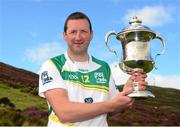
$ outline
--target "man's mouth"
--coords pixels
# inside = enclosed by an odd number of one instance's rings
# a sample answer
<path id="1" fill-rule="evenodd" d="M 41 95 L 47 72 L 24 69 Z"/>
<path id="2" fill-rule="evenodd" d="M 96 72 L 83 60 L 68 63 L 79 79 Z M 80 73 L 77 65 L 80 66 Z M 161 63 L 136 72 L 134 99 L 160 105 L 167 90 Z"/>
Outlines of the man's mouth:
<path id="1" fill-rule="evenodd" d="M 75 45 L 82 45 L 84 43 L 82 42 L 74 42 Z"/>

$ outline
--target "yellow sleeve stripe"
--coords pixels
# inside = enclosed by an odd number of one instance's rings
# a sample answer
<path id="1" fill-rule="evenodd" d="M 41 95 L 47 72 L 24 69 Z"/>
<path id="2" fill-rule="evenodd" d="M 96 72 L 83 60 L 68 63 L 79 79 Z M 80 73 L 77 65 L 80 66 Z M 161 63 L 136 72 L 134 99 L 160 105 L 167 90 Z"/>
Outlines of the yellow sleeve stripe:
<path id="1" fill-rule="evenodd" d="M 60 125 L 70 126 L 74 126 L 73 127 L 78 125 L 71 123 L 61 123 L 56 115 L 52 114 L 49 116 L 49 120 L 50 119 L 54 122 Z"/>

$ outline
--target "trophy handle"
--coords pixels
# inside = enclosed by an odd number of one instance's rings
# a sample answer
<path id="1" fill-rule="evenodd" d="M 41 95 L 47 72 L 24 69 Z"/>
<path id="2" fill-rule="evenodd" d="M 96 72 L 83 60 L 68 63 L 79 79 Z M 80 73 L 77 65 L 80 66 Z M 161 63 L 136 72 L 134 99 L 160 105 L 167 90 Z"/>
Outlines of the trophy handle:
<path id="1" fill-rule="evenodd" d="M 159 39 L 161 41 L 163 48 L 160 53 L 157 53 L 154 60 L 155 61 L 156 61 L 157 57 L 160 55 L 164 54 L 165 48 L 166 48 L 166 44 L 164 40 L 160 35 L 156 35 L 155 38 Z M 157 69 L 156 65 L 155 68 L 156 69 Z M 154 65 L 155 63 L 154 61 Z"/>
<path id="2" fill-rule="evenodd" d="M 109 38 L 111 35 L 115 35 L 116 37 L 116 32 L 114 31 L 109 31 L 105 36 L 105 42 L 107 47 L 110 52 L 114 53 L 118 60 L 117 51 L 111 49 L 109 45 L 108 46 L 109 42 Z"/>
<path id="3" fill-rule="evenodd" d="M 156 38 L 159 39 L 161 42 L 163 46 L 163 48 L 160 53 L 157 53 L 156 56 L 164 54 L 164 53 L 166 46 L 165 42 L 161 36 L 160 35 L 156 35 L 155 39 Z"/>

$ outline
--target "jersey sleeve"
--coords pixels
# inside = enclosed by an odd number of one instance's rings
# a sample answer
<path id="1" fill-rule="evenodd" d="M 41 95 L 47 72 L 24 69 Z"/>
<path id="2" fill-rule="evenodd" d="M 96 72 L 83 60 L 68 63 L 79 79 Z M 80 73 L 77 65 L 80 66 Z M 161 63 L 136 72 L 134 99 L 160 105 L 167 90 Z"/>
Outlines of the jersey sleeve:
<path id="1" fill-rule="evenodd" d="M 110 96 L 109 97 L 111 98 L 119 93 L 119 91 L 116 87 L 115 82 L 112 76 L 113 75 L 110 75 L 109 88 Z"/>
<path id="2" fill-rule="evenodd" d="M 42 66 L 39 72 L 39 96 L 44 97 L 45 97 L 44 94 L 45 91 L 56 88 L 60 88 L 67 89 L 66 85 L 61 76 L 58 70 L 54 64 L 53 64 L 51 60 L 49 60 L 45 62 Z"/>

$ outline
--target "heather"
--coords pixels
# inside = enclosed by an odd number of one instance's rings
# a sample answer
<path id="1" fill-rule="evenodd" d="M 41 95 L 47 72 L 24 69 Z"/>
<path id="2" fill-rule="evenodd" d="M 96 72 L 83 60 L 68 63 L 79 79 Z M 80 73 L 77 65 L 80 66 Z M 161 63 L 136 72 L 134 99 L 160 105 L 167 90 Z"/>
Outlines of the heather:
<path id="1" fill-rule="evenodd" d="M 0 69 L 1 67 L 0 74 L 0 126 L 47 126 L 47 105 L 46 100 L 38 96 L 37 92 L 38 88 L 38 75 L 34 73 L 5 64 L 0 62 Z M 132 108 L 128 110 L 119 113 L 114 116 L 108 116 L 108 124 L 111 126 L 180 126 L 180 107 L 179 109 L 180 101 L 180 90 L 168 88 L 163 88 L 154 86 L 150 86 L 147 88 L 154 93 L 156 97 L 155 98 L 141 99 L 136 99 L 134 104 Z M 122 90 L 122 85 L 117 88 Z"/>
<path id="2" fill-rule="evenodd" d="M 11 125 L 20 126 L 45 126 L 47 123 L 47 105 L 45 99 L 43 99 L 30 93 L 25 92 L 20 89 L 10 87 L 6 84 L 0 83 L 0 126 L 13 126 Z"/>

